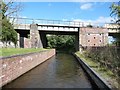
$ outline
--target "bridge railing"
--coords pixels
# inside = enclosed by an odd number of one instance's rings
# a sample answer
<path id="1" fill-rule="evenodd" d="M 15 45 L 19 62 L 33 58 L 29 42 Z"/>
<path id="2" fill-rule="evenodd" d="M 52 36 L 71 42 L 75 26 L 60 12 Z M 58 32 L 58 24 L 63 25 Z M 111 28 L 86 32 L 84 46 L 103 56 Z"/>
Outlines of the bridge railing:
<path id="1" fill-rule="evenodd" d="M 17 25 L 22 24 L 31 24 L 35 23 L 33 24 L 47 25 L 57 25 L 61 26 L 59 25 L 64 26 L 62 25 L 67 26 L 71 26 L 80 27 L 84 26 L 84 23 L 83 22 L 73 21 L 68 21 L 56 20 L 52 20 L 42 19 L 38 19 L 24 18 L 19 18 L 9 17 L 11 22 L 15 23 L 13 24 L 19 24 Z"/>
<path id="2" fill-rule="evenodd" d="M 36 24 L 43 25 L 52 25 L 56 26 L 54 25 L 61 26 L 66 26 L 81 27 L 85 27 L 89 25 L 92 25 L 94 27 L 99 27 L 110 28 L 108 27 L 113 28 L 111 27 L 115 28 L 116 26 L 117 25 L 113 25 L 108 23 L 102 23 L 90 22 L 86 22 L 72 21 L 57 20 L 51 20 L 43 19 L 39 19 L 25 18 L 21 18 L 9 17 L 10 20 L 13 24 L 14 22 L 15 28 L 21 27 L 20 28 L 24 27 L 22 28 L 29 29 L 30 28 L 30 24 L 34 24 L 32 23 Z"/>
<path id="3" fill-rule="evenodd" d="M 57 25 L 61 26 L 59 25 L 64 26 L 68 26 L 81 27 L 86 27 L 87 25 L 91 25 L 95 27 L 99 26 L 103 26 L 105 24 L 103 23 L 97 23 L 93 22 L 95 23 L 91 22 L 84 22 L 76 21 L 72 21 L 58 20 L 51 20 L 43 19 L 39 19 L 25 18 L 21 18 L 9 17 L 11 21 L 15 24 L 30 24 L 35 23 L 33 24 L 47 25 Z"/>

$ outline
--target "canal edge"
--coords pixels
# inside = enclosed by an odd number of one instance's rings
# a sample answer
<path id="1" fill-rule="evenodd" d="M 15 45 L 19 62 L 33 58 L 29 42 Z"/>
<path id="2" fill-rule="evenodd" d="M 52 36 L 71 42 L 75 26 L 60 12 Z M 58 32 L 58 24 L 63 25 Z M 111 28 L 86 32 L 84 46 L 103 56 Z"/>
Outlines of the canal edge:
<path id="1" fill-rule="evenodd" d="M 78 61 L 82 67 L 88 75 L 89 77 L 92 81 L 97 87 L 99 89 L 111 90 L 112 88 L 102 77 L 91 68 L 89 67 L 87 63 L 86 63 L 74 53 L 72 53 L 73 55 Z"/>
<path id="2" fill-rule="evenodd" d="M 5 57 L 0 59 L 2 62 L 2 67 L 1 65 L 2 72 L 0 76 L 0 88 L 1 88 L 6 85 L 18 78 L 20 77 L 29 71 L 33 69 L 39 65 L 43 63 L 49 59 L 49 58 L 53 57 L 56 53 L 55 54 L 55 49 L 49 49 L 51 50 L 46 50 L 44 51 L 31 53 L 19 55 L 9 56 L 11 57 Z M 38 58 L 42 60 L 34 60 Z M 9 74 L 7 73 L 9 70 L 10 72 Z M 26 64 L 29 63 L 31 64 Z M 25 67 L 27 68 L 24 68 Z"/>

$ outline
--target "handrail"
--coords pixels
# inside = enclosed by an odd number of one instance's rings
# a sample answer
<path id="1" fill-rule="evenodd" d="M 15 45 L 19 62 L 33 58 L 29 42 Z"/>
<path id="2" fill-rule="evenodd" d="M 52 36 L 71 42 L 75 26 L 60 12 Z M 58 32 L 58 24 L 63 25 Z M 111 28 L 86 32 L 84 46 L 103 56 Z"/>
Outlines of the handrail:
<path id="1" fill-rule="evenodd" d="M 43 19 L 39 19 L 25 18 L 21 18 L 9 17 L 10 19 L 14 19 L 16 24 L 23 24 L 21 23 L 26 24 L 38 23 L 43 24 L 50 24 L 55 25 L 55 24 L 59 25 L 63 25 L 74 26 L 82 26 L 83 24 L 83 22 L 73 21 L 69 21 L 55 20 L 51 20 Z"/>
<path id="2" fill-rule="evenodd" d="M 56 20 L 40 19 L 27 18 L 19 17 L 18 17 L 8 17 L 9 19 L 14 20 L 14 23 L 12 24 L 26 24 L 24 25 L 29 24 L 34 24 L 32 23 L 37 24 L 39 24 L 43 25 L 41 24 L 46 25 L 60 25 L 69 26 L 82 27 L 86 27 L 88 25 L 92 25 L 94 27 L 103 27 L 108 28 L 107 25 L 111 25 L 114 26 L 111 24 L 115 24 L 113 23 L 99 23 L 91 22 L 93 23 L 88 22 L 84 22 L 74 21 L 70 21 Z"/>

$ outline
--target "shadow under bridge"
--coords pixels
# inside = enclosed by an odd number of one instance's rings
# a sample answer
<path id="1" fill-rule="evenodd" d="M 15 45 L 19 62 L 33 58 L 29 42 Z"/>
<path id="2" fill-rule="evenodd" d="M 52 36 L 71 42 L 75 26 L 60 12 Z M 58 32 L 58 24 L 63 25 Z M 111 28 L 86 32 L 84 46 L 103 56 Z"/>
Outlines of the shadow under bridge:
<path id="1" fill-rule="evenodd" d="M 43 48 L 46 48 L 48 45 L 47 35 L 70 35 L 75 36 L 75 50 L 78 51 L 79 51 L 79 27 L 75 27 L 65 26 L 67 27 L 63 26 L 49 26 L 45 25 L 47 26 L 43 25 L 45 26 L 39 25 L 38 24 L 38 28 L 41 41 Z"/>

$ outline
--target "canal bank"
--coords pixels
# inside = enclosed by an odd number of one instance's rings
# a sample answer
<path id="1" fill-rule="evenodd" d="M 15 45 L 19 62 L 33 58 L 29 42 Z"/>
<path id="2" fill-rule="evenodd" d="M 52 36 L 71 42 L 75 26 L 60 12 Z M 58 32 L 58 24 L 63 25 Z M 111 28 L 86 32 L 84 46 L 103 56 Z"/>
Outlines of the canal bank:
<path id="1" fill-rule="evenodd" d="M 112 89 L 111 85 L 108 84 L 105 79 L 104 79 L 97 73 L 85 62 L 83 62 L 85 61 L 81 59 L 77 53 L 73 53 L 74 56 L 78 61 L 84 70 L 87 74 L 89 78 L 96 87 L 96 88 L 100 89 L 111 90 Z"/>
<path id="2" fill-rule="evenodd" d="M 14 80 L 30 70 L 34 68 L 40 64 L 44 62 L 50 58 L 55 55 L 55 49 L 47 49 L 49 50 L 39 51 L 41 52 L 32 53 L 21 55 L 17 55 L 8 57 L 4 57 L 0 59 L 1 63 L 0 70 L 1 71 L 3 72 L 0 74 L 0 87 L 1 87 L 6 84 Z"/>
<path id="3" fill-rule="evenodd" d="M 93 89 L 93 86 L 86 75 L 83 70 L 79 64 L 73 56 L 68 54 L 58 53 L 58 54 L 54 56 L 48 60 L 46 62 L 39 65 L 35 68 L 26 73 L 19 78 L 17 79 L 5 86 L 2 88 L 86 88 Z M 23 83 L 20 82 L 25 82 Z"/>

